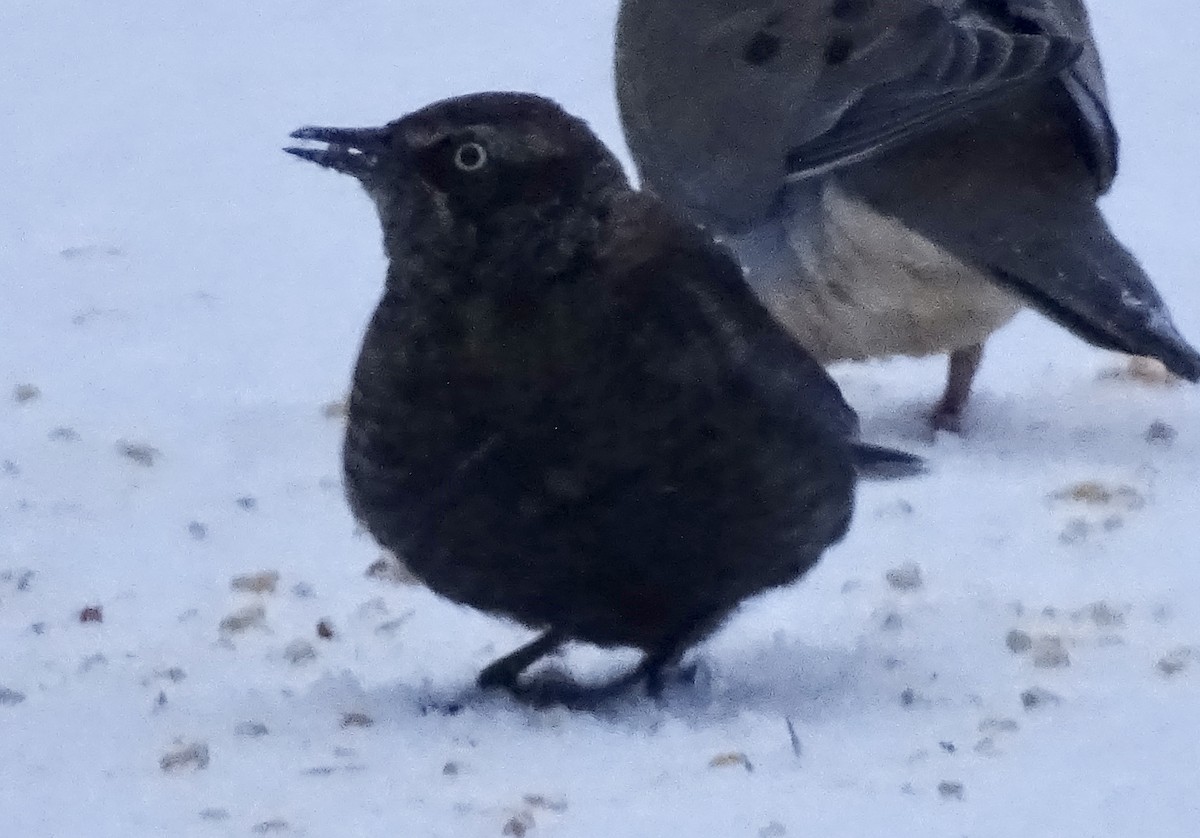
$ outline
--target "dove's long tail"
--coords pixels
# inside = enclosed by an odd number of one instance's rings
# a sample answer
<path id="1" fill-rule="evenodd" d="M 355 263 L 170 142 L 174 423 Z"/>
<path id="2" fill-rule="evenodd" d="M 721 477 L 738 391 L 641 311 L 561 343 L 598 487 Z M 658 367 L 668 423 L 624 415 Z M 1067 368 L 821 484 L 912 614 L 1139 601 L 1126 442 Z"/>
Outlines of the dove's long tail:
<path id="1" fill-rule="evenodd" d="M 1024 260 L 1041 260 L 1041 265 L 1031 270 L 1026 264 L 1001 265 L 997 271 L 998 278 L 1051 318 L 1097 346 L 1134 355 L 1150 356 L 1161 361 L 1171 372 L 1191 382 L 1200 381 L 1200 353 L 1176 329 L 1167 308 L 1136 259 L 1116 239 L 1096 211 L 1088 230 L 1068 235 L 1041 238 L 1025 250 Z M 1036 284 L 1024 278 L 1031 275 L 1040 277 Z"/>

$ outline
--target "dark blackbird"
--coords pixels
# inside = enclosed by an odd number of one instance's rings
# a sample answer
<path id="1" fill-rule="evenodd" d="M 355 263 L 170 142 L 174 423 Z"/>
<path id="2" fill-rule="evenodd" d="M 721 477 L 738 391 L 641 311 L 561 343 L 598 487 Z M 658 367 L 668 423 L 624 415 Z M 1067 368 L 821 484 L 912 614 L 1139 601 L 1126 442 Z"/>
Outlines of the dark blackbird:
<path id="1" fill-rule="evenodd" d="M 378 206 L 389 264 L 383 297 L 368 326 L 353 379 L 344 449 L 346 490 L 352 511 L 381 544 L 402 557 L 411 571 L 439 595 L 540 629 L 541 637 L 483 670 L 479 682 L 531 697 L 545 694 L 517 679 L 532 662 L 569 640 L 639 648 L 646 656 L 634 671 L 595 693 L 645 680 L 656 693 L 663 669 L 717 626 L 744 598 L 800 578 L 847 529 L 853 504 L 856 459 L 874 467 L 912 469 L 916 457 L 854 443 L 855 418 L 831 380 L 777 325 L 749 290 L 736 263 L 696 227 L 673 216 L 655 198 L 632 191 L 617 161 L 586 125 L 546 99 L 517 93 L 486 93 L 441 101 L 377 129 L 302 128 L 291 136 L 324 144 L 286 151 L 357 178 Z"/>

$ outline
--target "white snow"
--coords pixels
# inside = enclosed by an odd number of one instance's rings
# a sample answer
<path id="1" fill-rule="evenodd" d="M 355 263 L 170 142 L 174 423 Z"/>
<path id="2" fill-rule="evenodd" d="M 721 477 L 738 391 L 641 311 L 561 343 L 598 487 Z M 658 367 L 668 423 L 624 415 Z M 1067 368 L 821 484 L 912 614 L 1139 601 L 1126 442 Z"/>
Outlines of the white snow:
<path id="1" fill-rule="evenodd" d="M 6 0 L 0 7 L 0 731 L 0 831 L 7 836 L 543 836 L 1195 836 L 1200 828 L 1200 498 L 1200 396 L 1195 389 L 1102 376 L 1125 363 L 1028 314 L 991 343 L 965 437 L 924 440 L 920 410 L 937 395 L 943 365 L 935 360 L 841 366 L 837 373 L 872 438 L 908 445 L 929 457 L 933 473 L 915 482 L 864 485 L 853 531 L 804 582 L 751 603 L 694 655 L 704 664 L 698 685 L 673 689 L 665 706 L 634 700 L 601 714 L 529 710 L 471 694 L 472 674 L 529 633 L 407 587 L 365 577 L 379 551 L 354 529 L 338 489 L 339 422 L 322 411 L 343 394 L 361 329 L 379 291 L 383 267 L 373 209 L 355 185 L 279 152 L 299 124 L 377 124 L 445 95 L 490 88 L 530 89 L 554 96 L 620 145 L 608 69 L 614 0 L 245 2 L 168 3 Z M 1123 173 L 1106 205 L 1116 226 L 1156 279 L 1182 332 L 1200 341 L 1198 139 L 1200 6 L 1161 0 L 1092 2 L 1124 144 Z M 572 670 L 595 676 L 630 659 L 583 648 L 568 655 Z M 281 574 L 274 594 L 231 591 L 231 578 L 268 569 Z M 919 589 L 894 590 L 884 574 L 912 562 L 922 569 Z M 239 634 L 220 629 L 222 619 L 260 604 L 266 616 Z M 1018 654 L 1005 645 L 1010 630 L 1026 631 L 1034 648 Z M 189 746 L 197 759 L 165 771 L 160 760 Z M 453 716 L 439 710 L 462 696 L 468 706 Z M 99 608 L 102 622 L 80 622 L 87 607 Z"/>

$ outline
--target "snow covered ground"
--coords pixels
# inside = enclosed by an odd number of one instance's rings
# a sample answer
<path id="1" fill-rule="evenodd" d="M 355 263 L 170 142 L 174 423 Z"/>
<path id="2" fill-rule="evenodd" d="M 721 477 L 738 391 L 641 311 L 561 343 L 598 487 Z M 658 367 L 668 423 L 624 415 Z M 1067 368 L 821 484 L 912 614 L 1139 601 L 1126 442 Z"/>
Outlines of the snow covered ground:
<path id="1" fill-rule="evenodd" d="M 474 671 L 527 636 L 525 631 L 364 573 L 379 551 L 353 528 L 338 489 L 338 401 L 383 269 L 373 210 L 354 185 L 281 154 L 289 130 L 301 124 L 377 124 L 443 95 L 487 88 L 531 89 L 552 95 L 619 144 L 608 73 L 613 0 L 483 3 L 460 0 L 279 0 L 173 3 L 6 0 L 0 7 L 0 779 L 0 831 L 7 836 L 714 836 L 1193 836 L 1200 832 L 1200 498 L 1200 391 L 1104 375 L 1124 363 L 1027 314 L 990 345 L 966 437 L 924 441 L 920 410 L 936 396 L 943 369 L 937 360 L 846 366 L 837 372 L 872 437 L 907 444 L 931 459 L 928 478 L 863 487 L 854 530 L 802 584 L 751 603 L 703 648 L 701 684 L 675 690 L 663 708 L 635 700 L 598 715 L 535 711 L 468 696 Z M 1123 174 L 1107 206 L 1116 225 L 1156 278 L 1185 333 L 1200 338 L 1197 58 L 1200 6 L 1163 0 L 1092 2 L 1125 141 Z M 593 650 L 572 651 L 568 664 L 593 675 L 617 664 Z M 461 713 L 439 710 L 468 695 Z"/>

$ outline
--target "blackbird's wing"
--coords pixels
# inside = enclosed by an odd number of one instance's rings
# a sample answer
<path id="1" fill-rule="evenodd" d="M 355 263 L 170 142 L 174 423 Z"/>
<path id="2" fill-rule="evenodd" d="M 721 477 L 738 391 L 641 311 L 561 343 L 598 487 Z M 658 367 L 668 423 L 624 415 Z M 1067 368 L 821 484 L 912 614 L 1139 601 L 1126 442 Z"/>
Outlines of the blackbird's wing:
<path id="1" fill-rule="evenodd" d="M 825 369 L 782 328 L 750 289 L 734 257 L 695 227 L 678 220 L 657 202 L 635 194 L 618 210 L 619 252 L 632 263 L 610 267 L 609 275 L 637 319 L 652 323 L 664 348 L 659 362 L 663 369 L 689 370 L 694 364 L 675 360 L 702 355 L 705 368 L 724 370 L 744 393 L 759 400 L 772 418 L 850 442 L 850 452 L 861 477 L 882 478 L 909 476 L 925 471 L 923 459 L 904 452 L 858 442 L 859 419 Z"/>
<path id="2" fill-rule="evenodd" d="M 692 370 L 691 357 L 701 361 L 705 369 L 722 371 L 766 405 L 771 415 L 781 420 L 815 424 L 842 439 L 853 438 L 858 434 L 858 418 L 824 368 L 788 335 L 751 291 L 734 257 L 693 226 L 679 221 L 655 202 L 636 195 L 622 209 L 619 259 L 610 261 L 609 278 L 633 317 L 655 330 L 661 370 Z"/>

